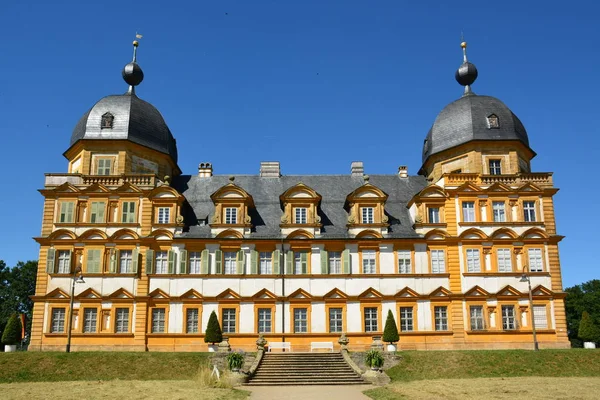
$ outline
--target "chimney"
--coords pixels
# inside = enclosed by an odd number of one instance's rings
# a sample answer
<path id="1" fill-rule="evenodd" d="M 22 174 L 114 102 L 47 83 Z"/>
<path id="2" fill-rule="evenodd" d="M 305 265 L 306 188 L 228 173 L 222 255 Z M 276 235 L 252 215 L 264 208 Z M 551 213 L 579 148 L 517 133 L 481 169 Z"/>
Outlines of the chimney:
<path id="1" fill-rule="evenodd" d="M 351 163 L 351 176 L 362 177 L 363 177 L 364 171 L 363 161 L 355 161 Z"/>
<path id="2" fill-rule="evenodd" d="M 281 176 L 280 169 L 280 163 L 277 161 L 262 161 L 260 164 L 260 177 L 273 178 L 278 178 Z"/>
<path id="3" fill-rule="evenodd" d="M 406 166 L 400 166 L 398 170 L 399 177 L 402 178 L 407 178 L 408 176 L 408 167 Z"/>
<path id="4" fill-rule="evenodd" d="M 198 171 L 198 176 L 202 178 L 211 177 L 213 174 L 213 168 L 211 163 L 209 162 L 204 162 L 199 164 Z"/>

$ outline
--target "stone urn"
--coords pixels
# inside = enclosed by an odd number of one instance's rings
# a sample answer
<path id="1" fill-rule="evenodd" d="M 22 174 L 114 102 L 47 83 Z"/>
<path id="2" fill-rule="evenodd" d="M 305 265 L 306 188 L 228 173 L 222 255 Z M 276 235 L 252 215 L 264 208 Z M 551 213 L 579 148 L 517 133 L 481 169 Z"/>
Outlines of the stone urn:
<path id="1" fill-rule="evenodd" d="M 384 346 L 380 336 L 372 336 L 372 343 L 370 347 L 372 349 L 379 350 L 383 350 Z"/>
<path id="2" fill-rule="evenodd" d="M 387 353 L 388 352 L 396 352 L 397 350 L 397 344 L 393 343 L 388 343 L 386 346 Z"/>

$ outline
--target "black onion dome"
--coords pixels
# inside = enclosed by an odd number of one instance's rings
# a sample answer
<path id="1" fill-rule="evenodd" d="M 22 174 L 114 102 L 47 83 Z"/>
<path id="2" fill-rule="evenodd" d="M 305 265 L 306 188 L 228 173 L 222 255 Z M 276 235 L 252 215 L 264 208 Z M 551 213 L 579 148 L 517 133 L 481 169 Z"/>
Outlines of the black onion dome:
<path id="1" fill-rule="evenodd" d="M 473 84 L 477 78 L 478 74 L 477 67 L 476 69 L 475 65 L 469 62 L 464 62 L 458 69 L 455 74 L 455 79 L 460 85 L 465 86 Z"/>
<path id="2" fill-rule="evenodd" d="M 83 139 L 104 140 L 127 140 L 171 156 L 174 162 L 177 163 L 177 151 L 175 139 L 159 111 L 151 104 L 139 98 L 134 94 L 128 93 L 121 95 L 113 95 L 102 98 L 80 119 L 73 131 L 70 142 L 70 146 Z M 113 117 L 111 122 L 112 128 L 101 128 L 102 116 L 108 113 Z"/>
<path id="3" fill-rule="evenodd" d="M 122 71 L 122 75 L 125 82 L 132 86 L 136 86 L 140 84 L 143 80 L 144 76 L 143 72 L 140 66 L 135 62 L 131 62 L 126 64 Z"/>
<path id="4" fill-rule="evenodd" d="M 423 164 L 432 155 L 471 141 L 502 141 L 517 140 L 522 142 L 525 146 L 529 147 L 528 135 L 523 125 L 519 119 L 502 101 L 494 97 L 471 94 L 462 97 L 446 106 L 438 115 L 432 127 L 429 131 L 424 144 L 422 158 Z M 488 119 L 491 115 L 497 117 L 497 127 L 491 127 Z"/>

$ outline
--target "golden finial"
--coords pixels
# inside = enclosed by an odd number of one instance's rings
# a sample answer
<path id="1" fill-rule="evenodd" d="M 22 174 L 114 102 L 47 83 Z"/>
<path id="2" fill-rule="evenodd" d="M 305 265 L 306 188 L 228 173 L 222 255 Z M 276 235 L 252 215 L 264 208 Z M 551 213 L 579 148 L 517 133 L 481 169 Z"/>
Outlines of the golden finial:
<path id="1" fill-rule="evenodd" d="M 140 39 L 143 37 L 140 33 L 139 35 L 136 31 L 136 36 L 135 34 L 136 40 L 133 41 L 134 50 L 133 55 L 133 62 L 136 62 L 137 56 L 137 48 L 139 45 L 139 41 L 136 39 Z"/>
<path id="2" fill-rule="evenodd" d="M 467 42 L 463 41 L 462 43 L 461 41 L 461 47 L 464 49 L 466 49 L 467 45 Z"/>

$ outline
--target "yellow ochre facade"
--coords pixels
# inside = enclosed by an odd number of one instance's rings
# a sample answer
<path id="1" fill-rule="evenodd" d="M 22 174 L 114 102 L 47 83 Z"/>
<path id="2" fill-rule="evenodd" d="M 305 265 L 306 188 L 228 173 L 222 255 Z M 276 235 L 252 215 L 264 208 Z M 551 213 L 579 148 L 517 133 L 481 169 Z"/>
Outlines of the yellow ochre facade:
<path id="1" fill-rule="evenodd" d="M 224 176 L 214 175 L 212 163 L 202 162 L 196 175 L 183 175 L 178 166 L 176 141 L 156 108 L 137 97 L 135 90 L 144 77 L 135 60 L 125 67 L 123 75 L 130 88 L 126 94 L 102 98 L 77 123 L 66 151 L 67 173 L 48 173 L 41 193 L 45 198 L 41 235 L 35 239 L 41 246 L 29 350 L 64 350 L 68 340 L 67 329 L 72 319 L 71 350 L 174 351 L 207 351 L 204 334 L 210 313 L 215 312 L 232 349 L 254 350 L 259 333 L 269 342 L 290 342 L 294 352 L 309 350 L 312 342 L 331 342 L 337 350 L 341 334 L 348 336 L 350 350 L 366 350 L 383 331 L 388 310 L 393 313 L 400 335 L 398 350 L 532 348 L 534 323 L 540 348 L 569 348 L 561 274 L 553 197 L 557 191 L 550 172 L 531 172 L 531 160 L 535 156 L 522 123 L 500 100 L 475 94 L 470 88 L 478 74 L 474 65 L 467 61 L 465 44 L 464 62 L 457 72 L 456 80 L 465 87 L 465 94 L 442 110 L 425 139 L 420 175 L 410 176 L 406 167 L 388 175 L 365 175 L 362 162 L 353 162 L 349 175 L 282 176 L 278 162 L 263 162 L 257 175 Z M 530 304 L 528 283 L 523 274 L 530 280 L 533 309 Z M 81 274 L 85 283 L 74 282 Z"/>

